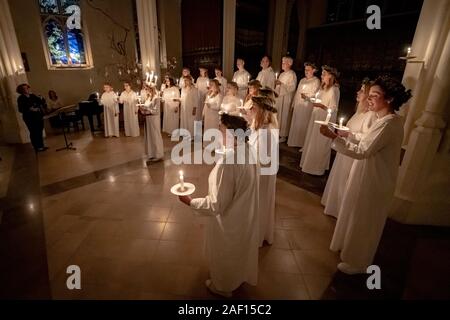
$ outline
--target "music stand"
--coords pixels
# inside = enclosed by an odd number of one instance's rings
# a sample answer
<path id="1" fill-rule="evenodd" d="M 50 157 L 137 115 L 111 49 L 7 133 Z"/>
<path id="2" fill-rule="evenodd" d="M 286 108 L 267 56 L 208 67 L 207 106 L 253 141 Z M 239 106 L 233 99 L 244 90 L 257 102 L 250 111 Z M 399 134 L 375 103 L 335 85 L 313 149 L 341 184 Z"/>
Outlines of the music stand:
<path id="1" fill-rule="evenodd" d="M 65 128 L 65 123 L 66 123 L 63 118 L 63 114 L 68 111 L 74 109 L 78 106 L 74 105 L 70 105 L 65 107 L 60 108 L 57 110 L 44 117 L 44 119 L 48 119 L 57 116 L 60 118 L 65 142 L 65 147 L 62 147 L 58 149 L 56 149 L 57 153 L 58 151 L 67 150 L 76 150 L 75 146 L 74 148 L 72 142 L 68 142 L 68 141 Z"/>

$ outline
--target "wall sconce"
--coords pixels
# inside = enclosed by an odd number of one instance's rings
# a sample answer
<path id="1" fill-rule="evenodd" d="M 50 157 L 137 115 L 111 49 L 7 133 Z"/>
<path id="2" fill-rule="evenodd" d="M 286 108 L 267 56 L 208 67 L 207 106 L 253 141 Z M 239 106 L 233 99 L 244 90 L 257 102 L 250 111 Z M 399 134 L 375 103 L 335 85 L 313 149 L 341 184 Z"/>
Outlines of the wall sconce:
<path id="1" fill-rule="evenodd" d="M 408 47 L 407 50 L 407 55 L 402 57 L 399 57 L 400 60 L 405 60 L 407 64 L 408 63 L 420 63 L 424 64 L 426 62 L 422 60 L 413 60 L 417 58 L 417 56 L 412 55 L 411 52 L 411 47 Z"/>
<path id="2" fill-rule="evenodd" d="M 23 66 L 21 64 L 16 71 L 15 73 L 18 75 L 24 74 L 25 73 L 24 70 Z"/>

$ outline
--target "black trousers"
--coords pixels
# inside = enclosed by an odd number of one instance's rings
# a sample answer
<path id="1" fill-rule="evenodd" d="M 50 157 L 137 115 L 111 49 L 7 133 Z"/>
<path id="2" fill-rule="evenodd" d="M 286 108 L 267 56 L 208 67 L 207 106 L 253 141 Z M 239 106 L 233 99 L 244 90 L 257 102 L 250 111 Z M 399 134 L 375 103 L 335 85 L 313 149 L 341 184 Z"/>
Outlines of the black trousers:
<path id="1" fill-rule="evenodd" d="M 37 150 L 44 147 L 43 134 L 44 122 L 42 118 L 36 118 L 38 117 L 34 118 L 24 118 L 24 121 L 30 133 L 30 139 L 33 146 L 35 150 Z"/>

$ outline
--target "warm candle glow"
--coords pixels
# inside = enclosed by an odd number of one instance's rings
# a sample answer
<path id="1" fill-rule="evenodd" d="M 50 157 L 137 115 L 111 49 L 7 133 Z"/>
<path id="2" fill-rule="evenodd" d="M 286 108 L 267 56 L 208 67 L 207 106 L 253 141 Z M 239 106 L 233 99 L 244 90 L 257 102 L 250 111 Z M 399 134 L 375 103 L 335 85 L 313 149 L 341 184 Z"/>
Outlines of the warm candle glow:
<path id="1" fill-rule="evenodd" d="M 343 126 L 344 119 L 342 116 L 339 121 L 339 128 L 342 128 Z"/>
<path id="2" fill-rule="evenodd" d="M 327 124 L 328 124 L 331 118 L 332 110 L 333 109 L 328 108 L 327 112 L 327 116 L 325 121 L 326 123 Z"/>
<path id="3" fill-rule="evenodd" d="M 183 192 L 185 188 L 184 185 L 184 178 L 183 171 L 181 171 L 179 172 L 180 178 L 179 176 L 180 183 L 180 187 Z"/>
<path id="4" fill-rule="evenodd" d="M 411 47 L 408 47 L 407 52 L 408 57 L 411 53 Z"/>

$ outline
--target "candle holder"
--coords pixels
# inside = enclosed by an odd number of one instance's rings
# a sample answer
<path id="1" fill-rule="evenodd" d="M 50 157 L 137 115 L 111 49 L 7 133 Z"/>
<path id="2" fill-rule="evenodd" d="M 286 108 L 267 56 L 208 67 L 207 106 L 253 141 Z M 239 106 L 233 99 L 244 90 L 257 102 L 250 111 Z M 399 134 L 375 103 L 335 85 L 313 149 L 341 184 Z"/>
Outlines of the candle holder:
<path id="1" fill-rule="evenodd" d="M 184 175 L 183 171 L 180 171 L 179 175 L 180 173 L 179 180 L 181 182 L 175 185 L 171 188 L 171 192 L 176 195 L 181 196 L 186 196 L 191 194 L 195 192 L 195 187 L 194 185 L 190 183 L 186 183 L 184 180 Z"/>

